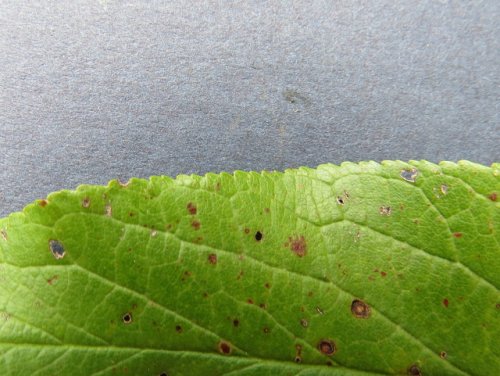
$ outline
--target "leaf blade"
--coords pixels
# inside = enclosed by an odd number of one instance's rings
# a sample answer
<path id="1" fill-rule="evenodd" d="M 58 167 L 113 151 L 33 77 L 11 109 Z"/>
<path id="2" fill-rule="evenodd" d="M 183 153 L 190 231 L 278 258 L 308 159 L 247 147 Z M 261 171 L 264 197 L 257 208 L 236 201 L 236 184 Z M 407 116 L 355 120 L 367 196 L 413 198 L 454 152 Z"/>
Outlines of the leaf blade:
<path id="1" fill-rule="evenodd" d="M 244 173 L 198 176 L 154 177 L 149 180 L 134 179 L 125 186 L 115 180 L 106 187 L 83 186 L 74 191 L 57 192 L 0 222 L 8 240 L 0 239 L 2 268 L 1 273 L 0 307 L 7 316 L 0 341 L 10 354 L 20 355 L 12 341 L 53 348 L 63 345 L 146 350 L 138 352 L 117 351 L 117 356 L 97 371 L 105 374 L 131 368 L 161 373 L 161 368 L 188 374 L 203 373 L 213 362 L 190 368 L 177 358 L 158 355 L 163 350 L 209 355 L 227 365 L 217 372 L 236 372 L 240 366 L 250 374 L 285 372 L 352 374 L 363 371 L 387 374 L 407 373 L 413 365 L 426 374 L 493 374 L 499 366 L 498 341 L 499 264 L 498 205 L 489 197 L 499 189 L 498 166 L 489 168 L 469 163 L 433 165 L 427 162 L 396 162 L 329 165 L 287 171 L 283 173 Z M 358 318 L 351 310 L 355 299 L 369 306 L 369 318 Z M 71 349 L 52 360 L 41 374 L 73 357 Z M 51 239 L 64 247 L 64 256 L 56 259 L 49 246 Z M 155 352 L 154 369 L 144 364 L 147 351 Z M 79 355 L 90 362 L 84 368 L 100 364 L 90 355 Z M 0 369 L 8 371 L 6 360 Z M 130 358 L 118 357 L 125 352 Z"/>

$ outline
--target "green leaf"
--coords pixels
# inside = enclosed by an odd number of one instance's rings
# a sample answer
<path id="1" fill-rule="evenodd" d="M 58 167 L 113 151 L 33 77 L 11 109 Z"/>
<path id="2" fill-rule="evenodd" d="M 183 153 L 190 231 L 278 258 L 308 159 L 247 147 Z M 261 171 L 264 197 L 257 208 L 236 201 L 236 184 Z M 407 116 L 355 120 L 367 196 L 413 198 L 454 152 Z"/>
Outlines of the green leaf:
<path id="1" fill-rule="evenodd" d="M 81 186 L 75 191 L 59 191 L 0 221 L 0 375 L 356 375 L 381 374 L 440 375 L 500 375 L 500 286 L 499 207 L 497 196 L 500 189 L 499 163 L 488 167 L 470 163 L 386 162 L 318 166 L 277 172 L 242 172 L 143 179 L 132 179 L 127 185 L 113 180 L 106 186 Z"/>

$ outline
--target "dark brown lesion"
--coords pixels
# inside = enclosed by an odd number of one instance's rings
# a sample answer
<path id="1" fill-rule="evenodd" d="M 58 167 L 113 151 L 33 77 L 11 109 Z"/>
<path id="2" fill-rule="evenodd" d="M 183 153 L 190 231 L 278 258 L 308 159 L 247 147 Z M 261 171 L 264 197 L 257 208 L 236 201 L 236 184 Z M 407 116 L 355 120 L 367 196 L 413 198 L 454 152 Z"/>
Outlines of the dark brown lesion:
<path id="1" fill-rule="evenodd" d="M 331 356 L 337 351 L 335 343 L 331 340 L 327 339 L 322 339 L 318 344 L 318 350 L 323 354 L 329 356 Z"/>
<path id="2" fill-rule="evenodd" d="M 368 304 L 358 299 L 356 299 L 352 301 L 351 306 L 351 311 L 353 315 L 357 318 L 361 318 L 365 319 L 371 316 L 371 310 Z"/>
<path id="3" fill-rule="evenodd" d="M 231 346 L 228 342 L 224 341 L 220 341 L 218 345 L 218 349 L 221 354 L 228 355 L 230 354 L 232 350 Z"/>

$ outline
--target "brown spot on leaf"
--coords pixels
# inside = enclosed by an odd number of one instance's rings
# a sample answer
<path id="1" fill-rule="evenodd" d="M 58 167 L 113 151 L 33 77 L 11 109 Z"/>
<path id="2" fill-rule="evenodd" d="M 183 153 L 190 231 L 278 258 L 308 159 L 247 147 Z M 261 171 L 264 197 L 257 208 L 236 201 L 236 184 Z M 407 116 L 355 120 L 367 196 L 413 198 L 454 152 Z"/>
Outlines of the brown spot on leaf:
<path id="1" fill-rule="evenodd" d="M 500 309 L 500 303 L 497 303 L 496 305 L 496 309 Z"/>
<path id="2" fill-rule="evenodd" d="M 316 312 L 317 311 L 319 315 L 323 315 L 324 313 L 324 312 L 318 305 L 316 308 Z"/>
<path id="3" fill-rule="evenodd" d="M 245 228 L 244 230 L 245 234 L 249 234 L 250 233 L 250 229 L 249 228 Z"/>
<path id="4" fill-rule="evenodd" d="M 175 329 L 177 333 L 182 333 L 183 329 L 181 325 L 177 325 L 176 324 Z"/>
<path id="5" fill-rule="evenodd" d="M 91 206 L 90 205 L 91 202 L 89 197 L 85 197 L 85 199 L 84 197 L 81 204 L 83 208 L 87 208 Z"/>
<path id="6" fill-rule="evenodd" d="M 131 211 L 131 212 L 128 213 L 129 217 L 133 217 L 135 214 L 135 213 Z"/>
<path id="7" fill-rule="evenodd" d="M 151 237 L 156 237 L 158 233 L 157 230 L 153 229 L 151 232 Z"/>
<path id="8" fill-rule="evenodd" d="M 415 365 L 411 365 L 408 369 L 408 375 L 411 376 L 420 376 L 422 375 L 420 369 L 417 365 L 413 364 Z"/>
<path id="9" fill-rule="evenodd" d="M 254 302 L 250 297 L 248 300 L 247 298 L 247 303 L 250 304 L 254 304 Z"/>
<path id="10" fill-rule="evenodd" d="M 51 278 L 47 279 L 47 283 L 50 285 L 53 285 L 54 282 L 58 280 L 59 276 L 57 275 L 52 276 Z"/>
<path id="11" fill-rule="evenodd" d="M 8 238 L 6 230 L 3 227 L 0 231 L 0 235 L 3 240 L 6 241 L 8 240 Z"/>
<path id="12" fill-rule="evenodd" d="M 445 307 L 448 308 L 449 304 L 449 302 L 447 298 L 444 298 L 442 302 Z"/>
<path id="13" fill-rule="evenodd" d="M 337 203 L 340 205 L 344 205 L 345 201 L 344 203 L 344 198 L 342 196 L 338 196 L 336 199 Z"/>
<path id="14" fill-rule="evenodd" d="M 228 342 L 224 341 L 220 341 L 222 342 L 219 342 L 218 347 L 219 352 L 225 355 L 226 355 L 230 354 L 232 350 L 231 346 Z"/>
<path id="15" fill-rule="evenodd" d="M 440 354 L 440 358 L 445 359 L 447 358 L 447 353 L 445 351 L 441 351 Z"/>
<path id="16" fill-rule="evenodd" d="M 129 312 L 125 313 L 122 317 L 122 320 L 124 324 L 130 324 L 132 321 L 132 314 Z"/>
<path id="17" fill-rule="evenodd" d="M 270 213 L 270 208 L 266 207 L 265 209 L 264 207 L 264 212 L 266 213 Z"/>
<path id="18" fill-rule="evenodd" d="M 191 225 L 195 230 L 199 230 L 201 225 L 199 221 L 197 220 L 193 220 L 191 224 Z"/>
<path id="19" fill-rule="evenodd" d="M 300 322 L 301 326 L 306 327 L 308 327 L 308 323 L 309 324 L 307 320 L 305 319 L 301 319 Z"/>
<path id="20" fill-rule="evenodd" d="M 496 202 L 497 200 L 497 194 L 498 193 L 495 192 L 491 193 L 488 197 L 491 201 Z"/>
<path id="21" fill-rule="evenodd" d="M 269 289 L 271 286 L 269 282 L 266 282 L 264 286 L 265 286 L 265 288 Z"/>
<path id="22" fill-rule="evenodd" d="M 255 235 L 255 240 L 257 241 L 261 241 L 263 238 L 263 236 L 262 232 L 258 231 L 257 231 Z"/>
<path id="23" fill-rule="evenodd" d="M 267 310 L 267 305 L 264 303 L 260 303 L 259 306 L 260 308 L 265 310 L 266 308 Z"/>
<path id="24" fill-rule="evenodd" d="M 320 352 L 328 356 L 332 356 L 336 351 L 336 347 L 334 342 L 333 341 L 328 339 L 323 339 L 325 340 L 321 340 L 318 344 L 318 348 Z"/>
<path id="25" fill-rule="evenodd" d="M 264 327 L 263 330 L 264 333 L 266 334 L 270 333 L 270 328 L 266 327 Z"/>
<path id="26" fill-rule="evenodd" d="M 38 201 L 38 203 L 40 207 L 44 207 L 48 204 L 47 200 L 43 199 L 42 199 Z"/>
<path id="27" fill-rule="evenodd" d="M 49 248 L 53 255 L 56 259 L 62 259 L 65 255 L 65 251 L 63 246 L 62 243 L 57 240 L 52 240 L 49 240 Z"/>
<path id="28" fill-rule="evenodd" d="M 233 325 L 234 327 L 238 327 L 240 323 L 238 319 L 234 319 L 233 321 Z"/>
<path id="29" fill-rule="evenodd" d="M 290 250 L 293 252 L 299 257 L 302 257 L 306 255 L 307 251 L 307 244 L 305 239 L 304 236 L 298 236 L 293 238 L 289 236 Z"/>
<path id="30" fill-rule="evenodd" d="M 365 319 L 369 317 L 370 317 L 371 311 L 370 307 L 364 302 L 360 300 L 356 299 L 352 301 L 351 306 L 351 311 L 353 315 L 357 318 L 360 318 Z"/>
<path id="31" fill-rule="evenodd" d="M 454 232 L 453 235 L 455 238 L 460 238 L 464 235 L 460 232 Z"/>
<path id="32" fill-rule="evenodd" d="M 191 202 L 190 201 L 187 205 L 187 209 L 190 214 L 193 215 L 197 214 L 197 207 Z"/>
<path id="33" fill-rule="evenodd" d="M 382 277 L 386 277 L 387 275 L 388 274 L 384 271 L 381 271 L 380 273 Z"/>
<path id="34" fill-rule="evenodd" d="M 217 263 L 217 255 L 212 253 L 208 255 L 208 262 L 213 265 L 216 265 Z"/>

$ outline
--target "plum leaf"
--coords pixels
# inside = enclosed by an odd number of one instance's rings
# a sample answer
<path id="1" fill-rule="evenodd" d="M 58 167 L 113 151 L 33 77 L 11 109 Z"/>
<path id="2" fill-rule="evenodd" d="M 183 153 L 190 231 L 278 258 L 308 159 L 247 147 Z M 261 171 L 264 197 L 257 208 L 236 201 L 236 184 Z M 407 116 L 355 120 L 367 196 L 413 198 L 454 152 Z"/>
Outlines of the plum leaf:
<path id="1" fill-rule="evenodd" d="M 292 169 L 281 172 L 242 172 L 143 179 L 132 178 L 127 184 L 112 180 L 107 186 L 85 186 L 53 193 L 0 221 L 0 375 L 302 375 L 497 375 L 500 371 L 500 287 L 499 207 L 497 196 L 500 189 L 499 163 L 488 167 L 469 162 L 443 163 L 386 161 Z"/>

